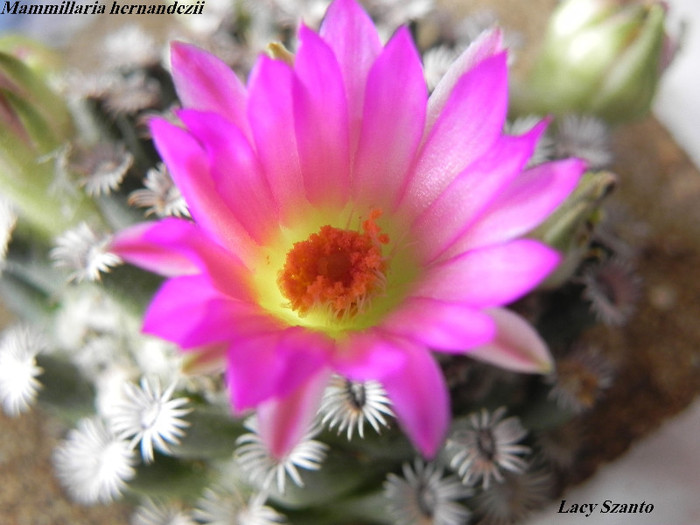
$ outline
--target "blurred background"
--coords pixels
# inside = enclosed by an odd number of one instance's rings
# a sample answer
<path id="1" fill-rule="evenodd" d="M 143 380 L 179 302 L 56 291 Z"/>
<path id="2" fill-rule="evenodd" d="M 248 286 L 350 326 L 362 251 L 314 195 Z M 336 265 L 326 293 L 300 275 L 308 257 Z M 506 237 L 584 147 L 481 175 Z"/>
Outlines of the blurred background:
<path id="1" fill-rule="evenodd" d="M 608 499 L 621 503 L 653 503 L 655 507 L 653 514 L 592 516 L 588 521 L 608 525 L 697 525 L 700 521 L 700 501 L 697 496 L 700 491 L 700 403 L 696 400 L 693 404 L 652 434 L 637 443 L 625 454 L 612 463 L 601 468 L 593 478 L 565 494 L 567 503 L 601 503 Z M 671 134 L 673 138 L 691 159 L 696 170 L 700 167 L 700 66 L 700 3 L 696 0 L 669 0 L 669 19 L 672 30 L 684 32 L 681 51 L 663 78 L 654 107 L 654 115 Z M 587 518 L 556 513 L 560 504 L 551 506 L 532 518 L 528 525 L 555 525 L 566 523 L 581 523 Z M 695 198 L 700 197 L 698 190 L 700 180 L 695 172 L 692 177 L 693 181 L 688 189 Z"/>

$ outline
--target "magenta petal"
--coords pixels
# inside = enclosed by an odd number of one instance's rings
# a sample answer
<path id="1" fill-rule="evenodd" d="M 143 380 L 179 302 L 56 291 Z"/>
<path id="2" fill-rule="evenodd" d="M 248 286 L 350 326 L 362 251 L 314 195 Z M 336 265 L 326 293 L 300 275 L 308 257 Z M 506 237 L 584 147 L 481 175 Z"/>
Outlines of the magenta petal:
<path id="1" fill-rule="evenodd" d="M 238 340 L 231 345 L 228 354 L 227 381 L 233 405 L 238 412 L 251 408 L 271 398 L 283 398 L 290 395 L 328 363 L 331 345 L 330 341 L 322 335 L 297 327 L 251 335 Z"/>
<path id="2" fill-rule="evenodd" d="M 330 372 L 326 369 L 322 369 L 312 376 L 303 384 L 287 397 L 279 399 L 272 399 L 261 404 L 257 410 L 258 431 L 261 439 L 274 458 L 281 459 L 291 452 L 296 445 L 302 440 L 309 429 L 317 413 L 323 392 L 329 380 Z"/>
<path id="3" fill-rule="evenodd" d="M 253 335 L 243 340 L 238 340 L 230 345 L 227 354 L 226 382 L 228 387 L 232 406 L 236 413 L 241 413 L 276 395 L 276 391 L 279 386 L 277 382 L 280 368 L 284 366 L 282 361 L 277 354 L 277 347 L 280 335 L 276 332 Z M 270 380 L 270 373 L 274 373 L 275 381 Z M 265 374 L 264 381 L 260 374 Z"/>
<path id="4" fill-rule="evenodd" d="M 248 112 L 250 123 L 255 140 L 257 153 L 276 201 L 280 207 L 281 220 L 286 223 L 293 222 L 295 212 L 304 207 L 305 191 L 299 161 L 294 123 L 292 92 L 293 72 L 286 63 L 263 56 L 258 60 L 249 77 L 249 95 Z"/>
<path id="5" fill-rule="evenodd" d="M 159 223 L 155 222 L 138 223 L 120 231 L 113 238 L 109 248 L 110 252 L 114 253 L 130 263 L 147 270 L 167 277 L 185 275 L 190 275 L 200 273 L 201 269 L 192 259 L 183 254 L 166 247 L 158 245 L 152 245 L 148 239 L 150 230 L 160 228 Z"/>
<path id="6" fill-rule="evenodd" d="M 552 249 L 538 242 L 530 240 L 516 240 L 505 244 L 486 247 L 466 253 L 442 263 L 431 266 L 425 278 L 413 295 L 433 298 L 446 301 L 456 301 L 478 308 L 498 306 L 514 301 L 533 289 L 538 284 L 556 267 L 560 259 L 559 255 Z"/>
<path id="7" fill-rule="evenodd" d="M 277 208 L 272 196 L 271 190 L 256 156 L 246 138 L 237 127 L 219 115 L 212 113 L 206 113 L 190 110 L 178 112 L 179 117 L 208 153 L 214 185 L 236 219 L 257 242 L 263 243 L 272 228 L 276 228 L 278 223 Z"/>
<path id="8" fill-rule="evenodd" d="M 405 364 L 406 354 L 402 346 L 404 342 L 396 338 L 391 338 L 375 330 L 371 330 L 366 332 L 354 334 L 347 339 L 339 342 L 333 354 L 332 367 L 340 374 L 354 381 L 380 380 L 387 374 L 400 369 Z"/>
<path id="9" fill-rule="evenodd" d="M 536 227 L 554 211 L 557 207 L 575 188 L 581 175 L 585 169 L 585 164 L 576 158 L 543 164 L 526 171 L 492 202 L 479 219 L 469 229 L 464 238 L 457 241 L 460 249 L 465 250 L 506 241 L 523 235 Z"/>
<path id="10" fill-rule="evenodd" d="M 247 231 L 239 224 L 219 193 L 211 176 L 208 156 L 193 137 L 187 131 L 172 124 L 163 119 L 153 119 L 149 122 L 156 147 L 188 205 L 191 213 L 198 225 L 217 239 L 230 250 L 248 261 L 253 254 L 254 244 Z"/>
<path id="11" fill-rule="evenodd" d="M 200 275 L 180 277 L 168 280 L 161 288 L 153 299 L 145 315 L 143 331 L 178 344 L 181 348 L 186 349 L 230 341 L 254 333 L 261 333 L 279 329 L 270 317 L 262 314 L 256 306 L 248 303 L 231 299 L 214 288 L 206 277 Z"/>
<path id="12" fill-rule="evenodd" d="M 532 154 L 538 140 L 544 132 L 547 124 L 543 122 L 524 135 L 516 137 L 506 136 L 501 137 L 489 152 L 462 172 L 446 189 L 428 209 L 418 217 L 413 226 L 413 234 L 420 239 L 421 255 L 425 263 L 435 260 L 438 256 L 442 259 L 449 255 L 456 255 L 466 250 L 452 248 L 453 243 L 470 229 L 472 224 L 483 210 L 508 184 L 518 176 Z"/>
<path id="13" fill-rule="evenodd" d="M 361 136 L 355 160 L 353 179 L 354 194 L 362 201 L 393 206 L 405 177 L 411 166 L 423 132 L 427 93 L 420 60 L 407 29 L 400 28 L 376 61 L 368 76 Z"/>
<path id="14" fill-rule="evenodd" d="M 250 135 L 246 117 L 247 92 L 244 86 L 230 67 L 215 56 L 192 45 L 179 42 L 174 42 L 171 47 L 172 74 L 178 96 L 184 107 L 219 113 L 241 128 L 248 137 Z"/>
<path id="15" fill-rule="evenodd" d="M 316 33 L 302 25 L 299 32 L 300 47 L 295 60 L 295 80 L 293 86 L 294 114 L 299 157 L 307 198 L 314 205 L 331 205 L 342 206 L 349 195 L 349 137 L 347 101 L 340 68 L 332 50 Z"/>
<path id="16" fill-rule="evenodd" d="M 350 127 L 350 151 L 354 151 L 359 137 L 360 125 L 363 114 L 363 100 L 365 96 L 365 84 L 370 68 L 382 49 L 379 37 L 372 21 L 365 11 L 353 0 L 337 0 L 330 4 L 319 31 L 320 35 L 333 51 L 339 64 L 345 86 L 345 90 L 348 102 L 348 112 Z"/>
<path id="17" fill-rule="evenodd" d="M 444 439 L 450 419 L 450 405 L 447 388 L 441 371 L 431 354 L 425 348 L 413 347 L 406 351 L 406 361 L 403 367 L 382 379 L 382 383 L 392 402 L 392 407 L 402 427 L 414 444 L 426 458 L 431 458 L 436 455 Z"/>
<path id="18" fill-rule="evenodd" d="M 461 78 L 455 86 L 442 112 L 429 133 L 421 150 L 412 176 L 408 183 L 402 204 L 415 215 L 429 206 L 445 189 L 460 172 L 487 152 L 501 134 L 507 107 L 507 66 L 505 53 L 500 53 L 483 61 Z"/>
<path id="19" fill-rule="evenodd" d="M 546 344 L 530 324 L 518 315 L 508 309 L 491 309 L 488 313 L 496 321 L 498 333 L 493 342 L 468 352 L 469 356 L 496 366 L 517 372 L 528 373 L 549 373 L 553 367 L 553 361 Z"/>
<path id="20" fill-rule="evenodd" d="M 487 315 L 478 310 L 455 303 L 445 302 L 430 299 L 412 298 L 406 301 L 396 312 L 390 315 L 382 324 L 382 328 L 391 332 L 421 343 L 434 349 L 461 353 L 470 348 L 490 342 L 495 336 L 496 330 L 494 321 Z"/>
<path id="21" fill-rule="evenodd" d="M 119 255 L 131 263 L 149 270 L 164 273 L 171 269 L 170 258 L 179 263 L 190 260 L 189 274 L 199 272 L 208 274 L 213 284 L 217 289 L 231 297 L 243 300 L 250 300 L 251 293 L 247 286 L 248 271 L 237 258 L 206 237 L 194 223 L 180 219 L 170 218 L 146 225 L 138 225 L 120 232 L 112 244 L 112 249 Z"/>
<path id="22" fill-rule="evenodd" d="M 443 110 L 455 87 L 462 77 L 478 63 L 503 50 L 502 41 L 502 35 L 500 29 L 494 29 L 483 33 L 455 60 L 433 91 L 430 97 L 428 108 L 427 127 L 426 131 L 430 130 Z"/>

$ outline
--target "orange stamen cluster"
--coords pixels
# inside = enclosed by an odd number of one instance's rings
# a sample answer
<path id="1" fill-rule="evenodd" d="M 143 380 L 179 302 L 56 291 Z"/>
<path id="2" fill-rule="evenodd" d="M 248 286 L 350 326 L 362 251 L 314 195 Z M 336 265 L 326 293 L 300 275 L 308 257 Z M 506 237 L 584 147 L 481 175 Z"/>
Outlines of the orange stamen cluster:
<path id="1" fill-rule="evenodd" d="M 295 243 L 287 254 L 285 264 L 278 278 L 278 286 L 292 309 L 302 315 L 319 306 L 329 309 L 338 319 L 355 315 L 366 307 L 370 298 L 384 287 L 387 264 L 381 253 L 381 244 L 388 244 L 389 238 L 375 222 L 381 214 L 381 210 L 373 210 L 369 218 L 362 223 L 363 232 L 339 229 L 328 225 L 321 227 L 320 231 L 311 235 L 307 240 Z"/>

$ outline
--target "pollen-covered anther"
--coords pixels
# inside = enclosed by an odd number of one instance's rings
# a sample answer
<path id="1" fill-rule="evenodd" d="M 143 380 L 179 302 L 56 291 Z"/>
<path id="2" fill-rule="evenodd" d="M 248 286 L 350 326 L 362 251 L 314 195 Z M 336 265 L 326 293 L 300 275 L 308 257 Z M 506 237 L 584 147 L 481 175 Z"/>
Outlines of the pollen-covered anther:
<path id="1" fill-rule="evenodd" d="M 278 286 L 292 309 L 303 315 L 318 307 L 327 309 L 338 318 L 347 318 L 363 311 L 373 296 L 384 289 L 387 263 L 382 254 L 381 245 L 389 242 L 389 238 L 376 223 L 382 211 L 373 210 L 368 219 L 362 223 L 362 232 L 341 229 L 326 225 L 306 240 L 295 243 L 287 254 L 285 264 L 278 278 Z"/>

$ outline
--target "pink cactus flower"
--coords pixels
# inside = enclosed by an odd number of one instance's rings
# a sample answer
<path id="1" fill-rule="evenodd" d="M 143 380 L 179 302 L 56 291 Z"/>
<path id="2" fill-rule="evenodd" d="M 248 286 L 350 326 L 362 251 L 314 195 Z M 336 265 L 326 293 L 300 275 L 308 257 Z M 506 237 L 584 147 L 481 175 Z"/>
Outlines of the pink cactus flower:
<path id="1" fill-rule="evenodd" d="M 522 372 L 546 372 L 552 364 L 548 349 L 532 327 L 504 306 L 530 291 L 557 266 L 560 257 L 544 244 L 520 238 L 547 217 L 575 187 L 584 167 L 580 160 L 564 160 L 524 169 L 547 123 L 543 122 L 521 137 L 502 134 L 508 98 L 506 57 L 498 31 L 482 36 L 456 62 L 429 97 L 419 56 L 407 29 L 401 27 L 384 46 L 367 14 L 352 0 L 334 0 L 318 32 L 302 26 L 293 65 L 261 55 L 245 86 L 222 61 L 192 46 L 178 43 L 172 46 L 172 72 L 183 109 L 177 113 L 181 126 L 157 118 L 150 122 L 155 144 L 188 204 L 194 221 L 173 218 L 137 225 L 118 233 L 111 249 L 130 263 L 169 277 L 152 302 L 145 316 L 144 331 L 177 343 L 184 351 L 200 352 L 201 359 L 226 358 L 226 379 L 235 413 L 257 409 L 260 435 L 274 456 L 282 457 L 299 441 L 315 415 L 329 375 L 334 372 L 354 380 L 378 380 L 384 385 L 402 428 L 425 457 L 433 456 L 442 444 L 450 419 L 448 391 L 432 351 L 466 355 Z"/>

